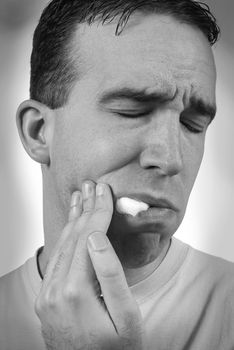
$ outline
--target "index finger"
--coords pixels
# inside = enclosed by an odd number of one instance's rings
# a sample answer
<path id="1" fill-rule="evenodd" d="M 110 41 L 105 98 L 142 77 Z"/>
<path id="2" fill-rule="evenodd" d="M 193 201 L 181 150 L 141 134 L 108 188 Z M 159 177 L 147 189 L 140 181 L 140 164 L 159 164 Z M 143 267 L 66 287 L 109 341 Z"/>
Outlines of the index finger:
<path id="1" fill-rule="evenodd" d="M 78 239 L 69 272 L 67 278 L 67 284 L 74 290 L 79 290 L 79 294 L 83 292 L 87 295 L 90 291 L 91 295 L 96 293 L 95 284 L 95 273 L 88 253 L 87 244 L 87 237 L 94 232 L 101 232 L 106 235 L 112 218 L 113 210 L 113 203 L 111 191 L 107 184 L 98 184 L 96 188 L 96 195 L 95 206 L 84 226 L 82 222 L 82 217 L 77 221 L 77 225 L 73 228 L 77 233 Z"/>

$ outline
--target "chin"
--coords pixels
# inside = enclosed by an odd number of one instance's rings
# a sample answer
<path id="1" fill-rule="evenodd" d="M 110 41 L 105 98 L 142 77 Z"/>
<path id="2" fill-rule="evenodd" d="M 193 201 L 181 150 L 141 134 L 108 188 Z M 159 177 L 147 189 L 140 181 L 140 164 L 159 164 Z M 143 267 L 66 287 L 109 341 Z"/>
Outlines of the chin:
<path id="1" fill-rule="evenodd" d="M 135 216 L 130 215 L 126 214 L 121 214 L 114 212 L 110 226 L 108 232 L 108 236 L 113 239 L 122 239 L 126 236 L 142 236 L 144 237 L 156 235 L 160 237 L 161 240 L 166 240 L 174 234 L 182 221 L 177 212 L 170 210 L 166 210 L 162 211 L 158 211 L 153 213 L 149 213 L 143 212 Z"/>
<path id="2" fill-rule="evenodd" d="M 131 269 L 136 268 L 140 268 L 149 264 L 156 260 L 160 256 L 163 251 L 165 247 L 169 247 L 170 243 L 171 235 L 169 234 L 163 234 L 148 232 L 143 232 L 133 235 L 132 233 L 121 236 L 116 237 L 116 234 L 112 235 L 112 232 L 109 237 L 114 249 L 118 256 L 124 268 Z"/>

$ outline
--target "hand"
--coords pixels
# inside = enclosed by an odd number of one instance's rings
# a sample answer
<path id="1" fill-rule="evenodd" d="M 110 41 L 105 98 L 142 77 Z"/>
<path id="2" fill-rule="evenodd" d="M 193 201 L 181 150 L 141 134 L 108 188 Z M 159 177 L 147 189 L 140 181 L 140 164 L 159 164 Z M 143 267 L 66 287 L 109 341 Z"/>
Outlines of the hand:
<path id="1" fill-rule="evenodd" d="M 42 334 L 48 350 L 72 350 L 117 350 L 121 349 L 132 350 L 145 350 L 144 343 L 144 333 L 142 320 L 139 308 L 130 291 L 120 262 L 106 235 L 113 213 L 113 202 L 110 189 L 107 185 L 97 186 L 92 182 L 88 180 L 89 190 L 85 192 L 85 185 L 82 186 L 82 194 L 78 191 L 73 193 L 69 217 L 69 221 L 63 231 L 55 247 L 47 267 L 40 293 L 36 301 L 35 309 L 42 325 Z M 97 191 L 103 188 L 103 193 Z"/>

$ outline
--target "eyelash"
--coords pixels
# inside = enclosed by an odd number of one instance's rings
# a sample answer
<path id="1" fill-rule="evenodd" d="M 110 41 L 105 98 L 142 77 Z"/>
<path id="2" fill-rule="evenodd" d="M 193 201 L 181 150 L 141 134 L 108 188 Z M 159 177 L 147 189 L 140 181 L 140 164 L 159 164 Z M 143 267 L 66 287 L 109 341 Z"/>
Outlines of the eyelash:
<path id="1" fill-rule="evenodd" d="M 132 118 L 138 118 L 143 117 L 149 114 L 151 112 L 147 111 L 145 112 L 143 112 L 134 114 L 130 114 L 117 112 L 116 114 L 117 114 L 122 117 L 131 119 Z"/>
<path id="2" fill-rule="evenodd" d="M 197 134 L 199 134 L 203 132 L 203 130 L 199 129 L 197 129 L 185 123 L 184 124 L 181 120 L 181 123 L 186 129 L 192 133 Z"/>
<path id="3" fill-rule="evenodd" d="M 130 114 L 117 112 L 115 113 L 117 114 L 121 117 L 130 119 L 133 118 L 139 118 L 143 117 L 147 115 L 149 115 L 150 111 L 147 111 L 143 112 L 134 114 Z M 181 124 L 190 132 L 196 134 L 202 133 L 203 131 L 203 129 L 197 129 L 184 122 L 181 119 Z"/>

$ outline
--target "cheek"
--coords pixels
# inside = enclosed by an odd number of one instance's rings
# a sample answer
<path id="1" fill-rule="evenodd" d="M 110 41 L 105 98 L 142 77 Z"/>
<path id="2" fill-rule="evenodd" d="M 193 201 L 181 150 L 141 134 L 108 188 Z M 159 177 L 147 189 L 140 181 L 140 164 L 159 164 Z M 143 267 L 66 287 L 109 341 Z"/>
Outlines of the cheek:
<path id="1" fill-rule="evenodd" d="M 187 145 L 187 150 L 185 157 L 184 164 L 185 162 L 185 173 L 184 178 L 185 176 L 184 183 L 188 183 L 188 191 L 190 192 L 193 186 L 200 168 L 203 157 L 204 151 L 204 139 L 200 140 L 200 141 L 193 144 Z"/>
<path id="2" fill-rule="evenodd" d="M 130 162 L 136 152 L 136 148 L 129 138 L 121 136 L 116 133 L 107 132 L 101 135 L 97 135 L 93 140 L 92 144 L 89 145 L 88 150 L 84 150 L 84 159 L 81 160 L 84 165 L 84 169 L 86 169 L 86 176 L 88 176 L 95 181 L 100 180 L 100 178 L 104 178 L 107 174 L 118 171 L 120 169 Z"/>
<path id="3" fill-rule="evenodd" d="M 60 190 L 62 189 L 66 192 L 70 192 L 76 188 L 81 188 L 82 182 L 89 179 L 96 182 L 111 172 L 114 172 L 126 165 L 132 159 L 136 149 L 130 139 L 123 133 L 113 132 L 113 130 L 108 130 L 99 127 L 88 131 L 82 128 L 82 133 L 77 132 L 75 137 L 65 137 L 61 135 L 63 140 L 57 136 L 57 140 L 53 160 L 54 174 Z M 63 128 L 63 135 L 66 134 Z"/>

